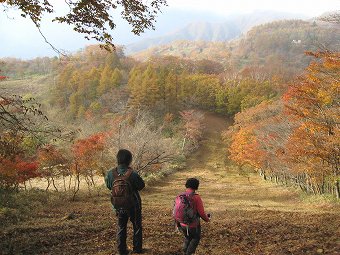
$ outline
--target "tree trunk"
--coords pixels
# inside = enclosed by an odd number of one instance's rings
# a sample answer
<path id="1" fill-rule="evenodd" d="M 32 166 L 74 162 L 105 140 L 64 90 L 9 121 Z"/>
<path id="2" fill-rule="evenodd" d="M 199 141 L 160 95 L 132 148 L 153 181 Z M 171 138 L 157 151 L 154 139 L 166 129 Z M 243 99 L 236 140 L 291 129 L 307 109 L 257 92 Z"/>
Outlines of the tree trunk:
<path id="1" fill-rule="evenodd" d="M 92 174 L 90 175 L 90 179 L 91 181 L 93 186 L 96 187 L 96 185 L 94 179 L 94 175 Z"/>
<path id="2" fill-rule="evenodd" d="M 265 170 L 263 170 L 261 169 L 262 176 L 264 180 L 267 180 L 267 176 L 266 175 Z"/>
<path id="3" fill-rule="evenodd" d="M 336 180 L 335 184 L 335 188 L 336 198 L 339 199 L 340 199 L 340 187 L 339 180 Z"/>
<path id="4" fill-rule="evenodd" d="M 58 190 L 55 184 L 55 182 L 53 176 L 51 177 L 52 181 L 52 184 L 56 191 L 58 192 Z"/>
<path id="5" fill-rule="evenodd" d="M 186 141 L 186 137 L 184 137 L 181 150 L 182 152 L 183 153 Z"/>
<path id="6" fill-rule="evenodd" d="M 75 197 L 79 190 L 80 186 L 80 175 L 78 172 L 76 177 L 75 184 L 72 200 L 74 201 L 75 199 Z"/>
<path id="7" fill-rule="evenodd" d="M 91 196 L 91 182 L 88 177 L 89 176 L 85 176 L 85 180 L 87 184 L 89 193 Z"/>
<path id="8" fill-rule="evenodd" d="M 72 176 L 72 175 L 71 173 L 69 180 L 69 185 L 68 190 L 71 190 Z"/>
<path id="9" fill-rule="evenodd" d="M 46 190 L 44 191 L 48 191 L 48 190 L 50 186 L 50 179 L 48 177 L 47 180 L 48 184 Z"/>
<path id="10" fill-rule="evenodd" d="M 67 191 L 66 184 L 66 180 L 64 175 L 62 175 L 63 181 L 64 191 Z"/>

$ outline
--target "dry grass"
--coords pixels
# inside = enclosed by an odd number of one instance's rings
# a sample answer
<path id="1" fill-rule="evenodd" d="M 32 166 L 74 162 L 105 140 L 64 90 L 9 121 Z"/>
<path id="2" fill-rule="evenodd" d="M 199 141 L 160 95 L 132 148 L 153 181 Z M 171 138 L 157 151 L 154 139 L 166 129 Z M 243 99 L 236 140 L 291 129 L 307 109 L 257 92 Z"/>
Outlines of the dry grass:
<path id="1" fill-rule="evenodd" d="M 39 99 L 43 98 L 47 98 L 48 96 L 49 89 L 53 86 L 54 80 L 53 82 L 53 77 L 49 75 L 40 75 L 38 76 L 33 76 L 25 79 L 11 80 L 6 80 L 1 82 L 0 84 L 0 88 L 1 94 L 6 94 L 13 95 L 13 94 L 25 96 L 26 95 L 32 96 Z"/>

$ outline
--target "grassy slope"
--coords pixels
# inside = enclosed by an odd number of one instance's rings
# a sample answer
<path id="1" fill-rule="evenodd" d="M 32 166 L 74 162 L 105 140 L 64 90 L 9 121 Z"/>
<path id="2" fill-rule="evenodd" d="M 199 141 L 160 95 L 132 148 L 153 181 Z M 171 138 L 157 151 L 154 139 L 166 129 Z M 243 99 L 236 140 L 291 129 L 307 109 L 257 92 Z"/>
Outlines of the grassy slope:
<path id="1" fill-rule="evenodd" d="M 323 202 L 308 204 L 302 200 L 297 192 L 261 180 L 255 175 L 241 176 L 232 168 L 225 164 L 224 149 L 220 139 L 220 131 L 229 124 L 222 118 L 209 113 L 206 117 L 207 131 L 202 146 L 189 160 L 188 167 L 164 179 L 154 186 L 142 192 L 143 207 L 144 244 L 148 254 L 168 255 L 180 254 L 182 236 L 175 232 L 171 216 L 171 212 L 174 196 L 183 190 L 185 179 L 194 175 L 202 181 L 199 190 L 207 211 L 212 213 L 213 220 L 210 224 L 203 223 L 202 241 L 195 255 L 220 254 L 318 254 L 340 254 L 340 215 L 338 206 Z M 98 197 L 81 198 L 76 202 L 62 201 L 51 203 L 30 220 L 0 229 L 0 254 L 111 254 L 114 250 L 116 221 L 109 204 L 109 192 Z M 65 218 L 71 211 L 76 216 L 71 219 Z M 131 245 L 131 228 L 128 241 Z"/>
<path id="2" fill-rule="evenodd" d="M 0 84 L 0 90 L 1 94 L 7 94 L 11 95 L 14 94 L 24 96 L 28 94 L 33 97 L 41 99 L 46 98 L 50 87 L 53 86 L 53 77 L 48 75 L 37 75 L 39 76 L 34 76 L 20 80 L 21 79 L 15 80 L 10 80 L 2 81 Z"/>

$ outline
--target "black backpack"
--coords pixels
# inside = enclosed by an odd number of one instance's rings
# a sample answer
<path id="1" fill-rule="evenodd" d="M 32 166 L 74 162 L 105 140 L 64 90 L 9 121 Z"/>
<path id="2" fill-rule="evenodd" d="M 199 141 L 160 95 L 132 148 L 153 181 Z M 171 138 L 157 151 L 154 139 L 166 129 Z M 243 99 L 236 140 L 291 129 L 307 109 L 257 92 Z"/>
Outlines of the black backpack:
<path id="1" fill-rule="evenodd" d="M 132 169 L 128 168 L 127 172 L 123 175 L 119 175 L 117 171 L 117 169 L 113 169 L 112 171 L 114 179 L 112 187 L 111 196 L 111 202 L 115 209 L 127 209 L 131 208 L 134 204 L 133 192 L 129 178 L 132 173 Z"/>

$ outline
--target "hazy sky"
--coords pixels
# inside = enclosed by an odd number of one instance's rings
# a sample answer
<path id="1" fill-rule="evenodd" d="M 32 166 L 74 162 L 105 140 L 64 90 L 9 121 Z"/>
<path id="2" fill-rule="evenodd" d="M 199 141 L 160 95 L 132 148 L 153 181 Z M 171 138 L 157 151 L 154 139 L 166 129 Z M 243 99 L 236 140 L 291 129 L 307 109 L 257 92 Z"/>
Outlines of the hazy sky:
<path id="1" fill-rule="evenodd" d="M 303 14 L 307 16 L 317 16 L 327 11 L 336 10 L 340 10 L 340 0 L 168 0 L 169 5 L 174 7 L 183 8 L 204 10 L 208 10 L 223 14 L 238 13 L 242 13 L 251 12 L 255 10 L 272 10 L 284 12 L 299 13 Z"/>
<path id="2" fill-rule="evenodd" d="M 301 14 L 307 17 L 315 17 L 327 11 L 331 11 L 340 10 L 340 0 L 232 0 L 168 0 L 169 7 L 165 7 L 159 17 L 156 25 L 156 31 L 149 31 L 140 37 L 137 37 L 131 34 L 129 25 L 123 21 L 117 21 L 117 28 L 113 34 L 115 43 L 120 44 L 125 44 L 140 40 L 144 38 L 158 36 L 169 32 L 182 26 L 191 19 L 197 19 L 202 16 L 211 21 L 221 20 L 231 14 L 240 14 L 249 13 L 258 10 L 271 10 L 281 12 L 296 13 Z M 7 15 L 3 12 L 3 8 L 0 4 L 0 57 L 33 58 L 39 56 L 51 56 L 56 54 L 44 40 L 30 20 L 22 18 L 17 12 L 11 12 Z M 51 43 L 59 49 L 63 49 L 70 52 L 75 51 L 91 43 L 75 32 L 69 26 L 53 23 L 52 25 L 46 18 L 42 23 L 42 31 Z M 64 2 L 60 0 L 51 0 L 60 8 Z M 157 29 L 159 27 L 163 29 Z"/>

